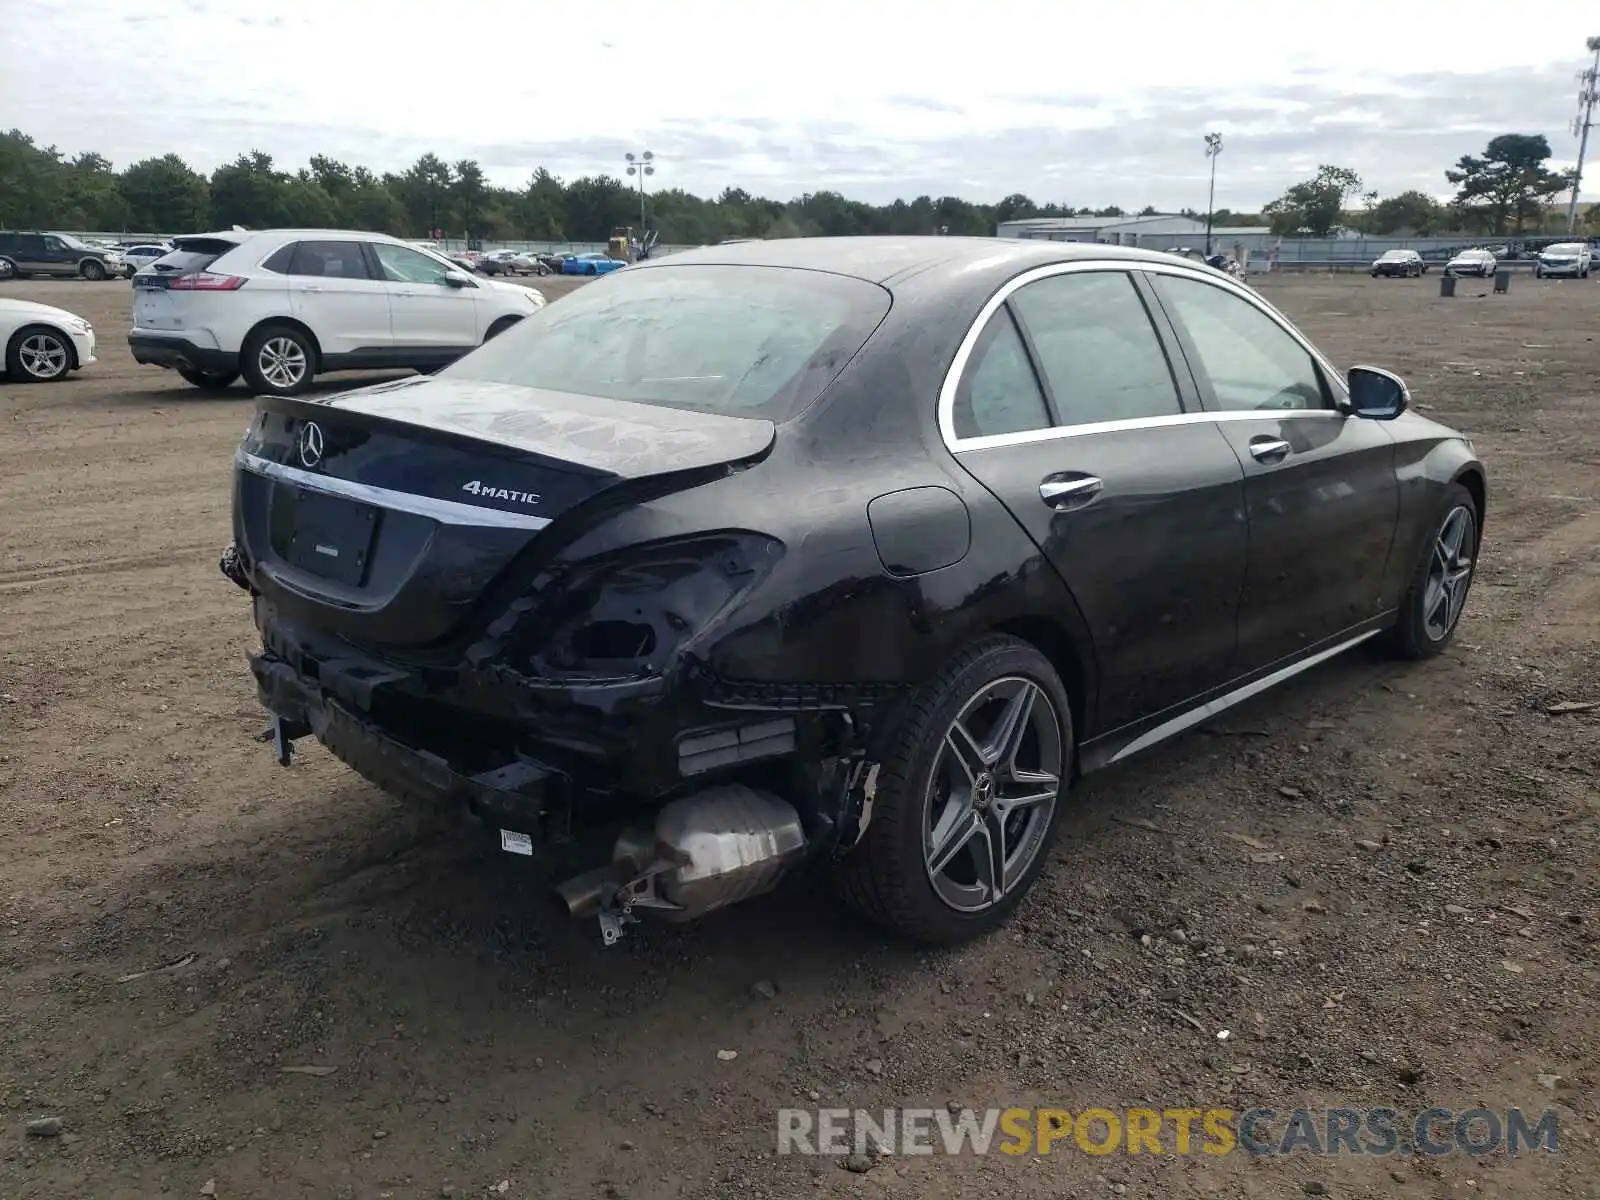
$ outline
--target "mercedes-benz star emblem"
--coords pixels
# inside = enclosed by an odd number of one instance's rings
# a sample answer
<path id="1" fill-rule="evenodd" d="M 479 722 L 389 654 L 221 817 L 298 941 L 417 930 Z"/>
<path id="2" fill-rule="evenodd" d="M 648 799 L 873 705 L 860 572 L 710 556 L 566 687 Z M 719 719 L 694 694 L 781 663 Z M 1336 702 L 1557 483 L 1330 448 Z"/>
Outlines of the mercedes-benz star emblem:
<path id="1" fill-rule="evenodd" d="M 324 452 L 324 436 L 319 426 L 313 422 L 307 422 L 301 428 L 298 435 L 298 455 L 303 465 L 308 468 L 315 468 L 322 459 Z"/>

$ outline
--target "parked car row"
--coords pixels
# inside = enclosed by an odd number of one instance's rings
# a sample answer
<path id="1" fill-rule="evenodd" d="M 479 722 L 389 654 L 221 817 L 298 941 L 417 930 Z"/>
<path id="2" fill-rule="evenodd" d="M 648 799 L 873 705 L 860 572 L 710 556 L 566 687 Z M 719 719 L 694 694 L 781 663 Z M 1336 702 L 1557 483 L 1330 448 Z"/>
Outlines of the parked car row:
<path id="1" fill-rule="evenodd" d="M 1592 250 L 1588 243 L 1575 241 L 1546 245 L 1533 261 L 1535 278 L 1559 276 L 1587 278 L 1591 270 Z M 1479 247 L 1459 251 L 1449 258 L 1443 269 L 1446 276 L 1471 276 L 1486 278 L 1494 276 L 1502 260 L 1492 249 Z M 1422 254 L 1413 249 L 1392 249 L 1383 253 L 1371 263 L 1370 274 L 1374 277 L 1419 277 L 1427 272 L 1428 266 Z"/>

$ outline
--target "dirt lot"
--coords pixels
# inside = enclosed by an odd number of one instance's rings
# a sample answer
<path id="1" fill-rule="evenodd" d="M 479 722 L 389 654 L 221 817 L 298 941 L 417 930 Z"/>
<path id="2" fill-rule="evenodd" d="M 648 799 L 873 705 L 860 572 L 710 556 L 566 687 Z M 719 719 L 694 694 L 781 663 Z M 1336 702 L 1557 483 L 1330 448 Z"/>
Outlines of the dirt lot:
<path id="1" fill-rule="evenodd" d="M 126 355 L 127 284 L 10 283 L 0 293 L 65 305 L 95 321 L 103 360 L 64 385 L 0 385 L 0 1005 L 0 1197 L 435 1197 L 758 1197 L 1600 1196 L 1600 905 L 1597 901 L 1600 712 L 1548 713 L 1559 702 L 1600 698 L 1600 284 L 1518 281 L 1500 298 L 1471 281 L 1443 302 L 1434 281 L 1276 280 L 1264 288 L 1340 361 L 1385 363 L 1407 374 L 1420 407 L 1473 435 L 1492 472 L 1488 535 L 1477 585 L 1454 651 L 1422 667 L 1356 652 L 1082 789 L 1047 876 L 1008 932 L 954 953 L 919 954 L 858 928 L 803 889 L 602 952 L 593 928 L 554 918 L 525 866 L 463 835 L 434 835 L 313 746 L 286 772 L 254 738 L 264 724 L 242 656 L 252 634 L 246 601 L 214 565 L 228 534 L 229 459 L 250 408 L 244 391 L 213 399 Z M 1423 1157 L 1086 1156 L 889 1157 L 856 1174 L 836 1160 L 775 1155 L 778 1106 L 937 1105 L 1363 1106 L 1558 1109 L 1559 1154 Z M 25 1137 L 26 1120 L 59 1116 L 64 1137 Z"/>

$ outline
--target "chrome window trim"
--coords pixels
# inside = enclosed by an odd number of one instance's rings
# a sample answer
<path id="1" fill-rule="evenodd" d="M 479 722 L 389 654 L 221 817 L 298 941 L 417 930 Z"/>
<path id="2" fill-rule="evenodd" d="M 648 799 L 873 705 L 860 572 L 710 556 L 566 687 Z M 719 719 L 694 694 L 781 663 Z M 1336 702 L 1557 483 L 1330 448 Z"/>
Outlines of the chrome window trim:
<path id="1" fill-rule="evenodd" d="M 1278 310 L 1252 290 L 1213 272 L 1180 264 L 1137 260 L 1092 259 L 1050 264 L 1028 270 L 1006 282 L 986 302 L 960 344 L 942 383 L 937 405 L 937 422 L 943 443 L 953 453 L 1119 431 L 1218 421 L 1344 417 L 1343 409 L 1225 410 L 1201 410 L 1164 416 L 1136 418 L 963 438 L 954 433 L 953 412 L 958 387 L 978 340 L 989 321 L 1012 294 L 1032 283 L 1056 276 L 1094 271 L 1142 272 L 1191 279 L 1217 288 L 1252 304 L 1303 348 L 1325 374 L 1337 406 L 1345 394 L 1338 374 L 1322 354 Z"/>
<path id="2" fill-rule="evenodd" d="M 550 518 L 529 514 L 513 513 L 460 502 L 438 499 L 319 474 L 275 462 L 238 450 L 235 456 L 236 465 L 257 475 L 310 490 L 356 500 L 388 509 L 425 517 L 447 525 L 477 527 L 541 530 L 551 523 Z"/>

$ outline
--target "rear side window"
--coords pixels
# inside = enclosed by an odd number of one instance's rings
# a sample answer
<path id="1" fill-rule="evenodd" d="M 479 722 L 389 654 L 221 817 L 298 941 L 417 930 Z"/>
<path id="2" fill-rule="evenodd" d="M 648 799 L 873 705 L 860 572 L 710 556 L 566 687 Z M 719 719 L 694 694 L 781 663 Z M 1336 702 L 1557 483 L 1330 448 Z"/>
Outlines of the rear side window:
<path id="1" fill-rule="evenodd" d="M 1003 307 L 994 314 L 980 336 L 960 384 L 953 407 L 954 433 L 960 439 L 1015 433 L 1047 428 L 1052 424 L 1046 403 L 1022 340 L 1009 309 Z"/>
<path id="2" fill-rule="evenodd" d="M 368 280 L 372 278 L 361 246 L 358 242 L 309 240 L 297 243 L 290 258 L 287 274 L 300 277 L 321 277 Z"/>
<path id="3" fill-rule="evenodd" d="M 786 420 L 810 405 L 853 357 L 889 311 L 890 295 L 884 288 L 864 280 L 823 272 L 770 267 L 711 265 L 650 267 L 620 272 L 544 308 L 446 370 L 449 376 L 702 411 Z"/>

